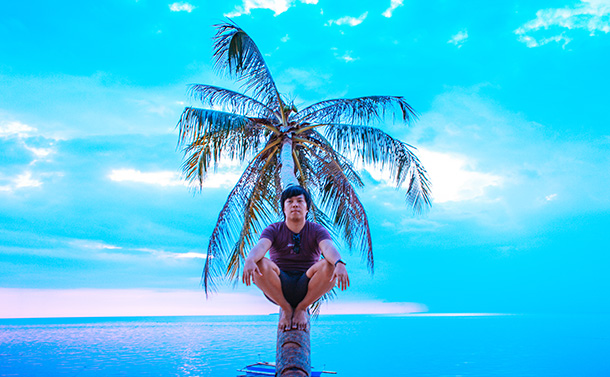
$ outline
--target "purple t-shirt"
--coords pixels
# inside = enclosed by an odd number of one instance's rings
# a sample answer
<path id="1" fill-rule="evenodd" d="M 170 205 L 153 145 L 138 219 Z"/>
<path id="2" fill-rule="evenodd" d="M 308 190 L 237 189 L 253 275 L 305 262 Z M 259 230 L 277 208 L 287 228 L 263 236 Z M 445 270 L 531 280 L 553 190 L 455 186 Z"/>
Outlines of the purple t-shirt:
<path id="1" fill-rule="evenodd" d="M 321 251 L 318 246 L 320 242 L 326 239 L 331 239 L 329 232 L 322 226 L 316 223 L 307 221 L 300 233 L 301 238 L 299 254 L 294 253 L 293 232 L 286 226 L 285 222 L 280 222 L 274 223 L 265 228 L 262 233 L 260 238 L 265 238 L 270 240 L 272 244 L 269 250 L 270 259 L 282 270 L 287 271 L 294 271 L 305 272 L 307 269 L 320 260 Z"/>

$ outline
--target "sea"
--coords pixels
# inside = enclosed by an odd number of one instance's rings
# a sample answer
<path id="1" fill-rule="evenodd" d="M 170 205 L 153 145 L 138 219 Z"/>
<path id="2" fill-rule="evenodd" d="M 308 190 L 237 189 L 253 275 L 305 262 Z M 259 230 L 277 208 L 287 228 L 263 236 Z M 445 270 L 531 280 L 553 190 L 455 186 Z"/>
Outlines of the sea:
<path id="1" fill-rule="evenodd" d="M 311 321 L 311 357 L 313 368 L 337 372 L 337 377 L 382 376 L 610 376 L 610 324 L 607 316 L 593 315 L 552 315 L 548 314 L 480 315 L 321 315 Z M 234 377 L 242 374 L 237 370 L 259 361 L 273 362 L 275 358 L 277 315 L 261 316 L 151 317 L 107 318 L 5 319 L 0 319 L 0 376 L 56 376 L 60 377 L 153 376 Z"/>

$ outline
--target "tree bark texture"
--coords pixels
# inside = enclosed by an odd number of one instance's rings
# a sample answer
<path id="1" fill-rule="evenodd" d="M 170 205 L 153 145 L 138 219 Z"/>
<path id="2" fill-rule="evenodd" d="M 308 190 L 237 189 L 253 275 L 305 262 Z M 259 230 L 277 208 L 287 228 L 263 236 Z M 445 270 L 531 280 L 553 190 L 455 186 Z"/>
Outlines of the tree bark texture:
<path id="1" fill-rule="evenodd" d="M 291 330 L 285 331 L 278 328 L 277 337 L 276 360 L 276 377 L 311 377 L 310 331 L 309 314 L 307 315 L 308 323 L 306 331 L 300 330 Z"/>
<path id="2" fill-rule="evenodd" d="M 282 148 L 280 154 L 280 165 L 281 163 L 280 172 L 280 176 L 284 191 L 288 187 L 294 185 L 299 185 L 298 181 L 295 174 L 295 165 L 292 152 L 292 139 L 286 136 L 282 142 Z"/>

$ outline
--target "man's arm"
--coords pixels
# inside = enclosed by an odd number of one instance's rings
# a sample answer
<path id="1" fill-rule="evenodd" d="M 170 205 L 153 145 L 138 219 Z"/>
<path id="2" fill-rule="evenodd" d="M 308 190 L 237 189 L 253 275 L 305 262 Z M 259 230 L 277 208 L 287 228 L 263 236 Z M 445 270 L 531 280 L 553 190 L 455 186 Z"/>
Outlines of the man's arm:
<path id="1" fill-rule="evenodd" d="M 341 258 L 339 253 L 333 242 L 329 239 L 325 239 L 319 243 L 320 249 L 326 260 L 330 263 L 335 266 L 334 272 L 331 280 L 337 278 L 337 284 L 341 290 L 346 290 L 350 283 L 348 274 L 344 263 L 337 263 Z"/>
<path id="2" fill-rule="evenodd" d="M 255 246 L 253 247 L 245 261 L 244 265 L 244 269 L 242 277 L 242 282 L 249 286 L 253 282 L 254 278 L 254 274 L 257 273 L 260 277 L 262 274 L 258 268 L 257 264 L 265 255 L 273 243 L 268 238 L 261 238 Z"/>

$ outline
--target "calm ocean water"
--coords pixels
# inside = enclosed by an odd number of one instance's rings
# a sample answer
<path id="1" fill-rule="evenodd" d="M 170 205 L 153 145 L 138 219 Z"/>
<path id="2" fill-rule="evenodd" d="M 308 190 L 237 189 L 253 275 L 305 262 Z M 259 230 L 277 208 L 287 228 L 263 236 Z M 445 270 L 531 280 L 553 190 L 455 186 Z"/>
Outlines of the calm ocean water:
<path id="1" fill-rule="evenodd" d="M 404 316 L 322 315 L 312 323 L 312 362 L 315 367 L 336 371 L 342 376 L 610 376 L 610 324 L 605 316 L 559 316 L 525 315 L 481 317 L 416 317 Z M 82 377 L 105 376 L 195 376 L 236 377 L 238 368 L 259 361 L 274 361 L 277 316 L 184 317 L 6 320 L 0 320 L 0 376 L 77 376 Z"/>

